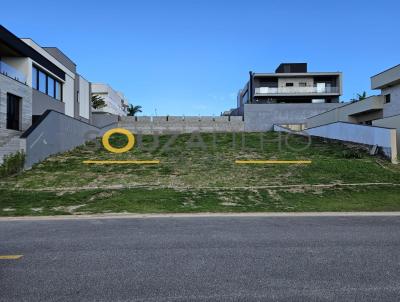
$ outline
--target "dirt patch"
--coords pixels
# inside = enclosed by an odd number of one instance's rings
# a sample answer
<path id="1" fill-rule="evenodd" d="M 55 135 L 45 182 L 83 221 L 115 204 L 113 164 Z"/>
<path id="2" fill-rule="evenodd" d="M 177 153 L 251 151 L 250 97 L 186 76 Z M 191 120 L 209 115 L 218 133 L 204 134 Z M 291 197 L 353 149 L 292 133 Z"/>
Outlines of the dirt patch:
<path id="1" fill-rule="evenodd" d="M 71 213 L 75 213 L 75 209 L 76 210 L 86 205 L 87 204 L 80 204 L 82 205 L 66 206 L 53 207 L 53 210 L 60 211 L 62 211 L 67 212 L 73 214 Z"/>
<path id="2" fill-rule="evenodd" d="M 236 206 L 239 204 L 232 202 L 222 202 L 221 205 L 226 206 Z"/>
<path id="3" fill-rule="evenodd" d="M 110 192 L 102 192 L 92 195 L 89 199 L 89 201 L 95 201 L 97 199 L 103 199 L 111 197 L 115 194 L 113 191 L 108 191 Z"/>

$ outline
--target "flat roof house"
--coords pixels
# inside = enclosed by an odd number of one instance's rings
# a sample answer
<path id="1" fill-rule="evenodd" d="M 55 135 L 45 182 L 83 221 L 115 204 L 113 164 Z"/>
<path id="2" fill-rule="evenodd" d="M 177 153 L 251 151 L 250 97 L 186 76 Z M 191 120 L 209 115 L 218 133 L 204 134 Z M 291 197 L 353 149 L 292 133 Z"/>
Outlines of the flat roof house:
<path id="1" fill-rule="evenodd" d="M 77 119 L 89 122 L 90 118 L 90 83 L 77 73 L 75 64 L 56 47 L 42 47 L 31 39 L 20 39 L 2 26 L 0 27 L 0 128 L 19 131 L 25 130 L 47 110 L 51 109 Z"/>
<path id="2" fill-rule="evenodd" d="M 45 117 L 44 113 L 55 112 L 60 115 L 51 118 L 52 122 L 41 123 L 41 130 L 46 123 L 46 128 L 41 133 L 48 131 L 46 142 L 52 138 L 51 145 L 55 150 L 45 146 L 39 151 L 39 144 L 35 144 L 37 157 L 43 158 L 47 155 L 62 151 L 56 147 L 74 146 L 81 143 L 82 139 L 76 141 L 71 131 L 69 140 L 67 144 L 67 132 L 74 128 L 79 130 L 89 126 L 91 118 L 90 83 L 77 72 L 75 63 L 56 47 L 42 47 L 31 39 L 21 39 L 0 25 L 0 163 L 2 163 L 4 155 L 11 154 L 21 150 L 28 152 L 26 142 L 31 140 L 33 128 L 37 126 Z M 33 149 L 33 144 L 28 146 Z M 29 155 L 33 155 L 32 151 Z"/>
<path id="3" fill-rule="evenodd" d="M 389 119 L 393 120 L 398 119 L 400 128 L 400 64 L 391 68 L 371 77 L 371 89 L 377 89 L 381 90 L 379 95 L 374 95 L 360 101 L 355 101 L 347 103 L 337 108 L 308 118 L 307 123 L 307 127 L 314 127 L 336 122 L 340 121 L 367 125 L 377 125 L 385 127 L 392 127 L 397 125 L 388 123 Z"/>
<path id="4" fill-rule="evenodd" d="M 106 105 L 107 106 L 99 109 L 93 109 L 93 112 L 103 112 L 121 116 L 127 116 L 128 101 L 122 92 L 117 91 L 113 89 L 110 85 L 101 83 L 92 83 L 92 95 L 100 95 L 104 100 Z"/>
<path id="5" fill-rule="evenodd" d="M 249 81 L 245 84 L 244 88 L 239 91 L 237 99 L 237 107 L 235 114 L 244 116 L 247 131 L 260 131 L 271 130 L 274 124 L 283 124 L 287 125 L 296 124 L 304 124 L 307 118 L 316 114 L 338 107 L 339 99 L 342 93 L 342 72 L 308 72 L 307 63 L 281 63 L 274 73 L 249 73 Z"/>

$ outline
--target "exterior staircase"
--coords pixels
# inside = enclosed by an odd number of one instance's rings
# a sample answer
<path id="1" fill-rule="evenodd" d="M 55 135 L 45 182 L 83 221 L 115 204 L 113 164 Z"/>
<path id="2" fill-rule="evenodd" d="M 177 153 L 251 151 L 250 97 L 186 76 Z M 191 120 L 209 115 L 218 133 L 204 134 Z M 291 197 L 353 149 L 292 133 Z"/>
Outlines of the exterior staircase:
<path id="1" fill-rule="evenodd" d="M 18 131 L 0 128 L 0 164 L 4 163 L 3 162 L 4 156 L 7 155 L 15 153 L 21 150 L 21 142 L 20 135 L 23 133 L 20 131 Z"/>

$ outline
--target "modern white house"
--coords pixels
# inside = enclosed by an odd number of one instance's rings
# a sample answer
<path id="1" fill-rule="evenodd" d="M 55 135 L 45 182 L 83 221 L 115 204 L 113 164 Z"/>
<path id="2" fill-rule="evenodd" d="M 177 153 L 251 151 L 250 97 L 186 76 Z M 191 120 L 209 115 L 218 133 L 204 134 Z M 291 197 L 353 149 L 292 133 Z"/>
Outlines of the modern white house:
<path id="1" fill-rule="evenodd" d="M 25 130 L 43 114 L 48 109 L 54 110 L 80 120 L 90 122 L 90 83 L 76 72 L 76 64 L 72 61 L 56 47 L 42 47 L 31 39 L 20 39 L 0 25 L 0 88 L 1 92 L 0 101 L 0 128 L 21 131 Z"/>
<path id="2" fill-rule="evenodd" d="M 122 92 L 117 91 L 113 89 L 110 85 L 101 83 L 91 83 L 91 90 L 92 96 L 95 95 L 102 97 L 105 102 L 106 106 L 102 108 L 98 109 L 93 109 L 93 112 L 103 112 L 112 114 L 120 116 L 127 116 L 128 101 Z"/>
<path id="3" fill-rule="evenodd" d="M 28 166 L 52 154 L 68 150 L 87 141 L 85 134 L 88 131 L 102 131 L 93 121 L 91 106 L 91 83 L 78 73 L 76 64 L 56 47 L 43 47 L 30 38 L 19 38 L 2 26 L 0 26 L 0 163 L 2 163 L 4 156 L 22 150 L 26 153 Z"/>
<path id="4" fill-rule="evenodd" d="M 400 65 L 397 65 L 371 77 L 371 88 L 380 90 L 380 94 L 372 96 L 359 101 L 354 101 L 343 104 L 339 107 L 313 116 L 307 119 L 306 128 L 304 131 L 310 135 L 358 143 L 380 148 L 384 154 L 391 158 L 393 163 L 397 163 L 397 150 L 400 150 Z"/>
<path id="5" fill-rule="evenodd" d="M 250 72 L 248 81 L 243 88 L 239 90 L 237 98 L 237 109 L 233 110 L 232 115 L 240 115 L 244 117 L 246 131 L 267 131 L 272 130 L 274 124 L 299 125 L 305 125 L 306 119 L 311 116 L 315 115 L 340 106 L 339 99 L 342 93 L 342 72 L 309 72 L 307 63 L 283 63 L 278 66 L 274 73 L 258 73 Z"/>
<path id="6" fill-rule="evenodd" d="M 400 128 L 400 64 L 371 77 L 371 89 L 381 91 L 378 95 L 371 96 L 359 101 L 355 101 L 346 103 L 337 108 L 318 114 L 307 119 L 307 128 L 314 127 L 336 122 L 346 122 L 367 125 L 375 125 L 385 127 L 391 127 Z"/>

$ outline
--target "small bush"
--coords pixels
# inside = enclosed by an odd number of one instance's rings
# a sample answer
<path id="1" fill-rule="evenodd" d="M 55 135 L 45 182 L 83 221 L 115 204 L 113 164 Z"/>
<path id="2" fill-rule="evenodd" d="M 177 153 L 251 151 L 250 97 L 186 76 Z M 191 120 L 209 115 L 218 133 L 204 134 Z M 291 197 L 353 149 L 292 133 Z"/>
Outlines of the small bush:
<path id="1" fill-rule="evenodd" d="M 351 159 L 353 158 L 358 159 L 363 157 L 363 152 L 359 150 L 353 149 L 342 150 L 342 156 L 343 158 L 347 158 Z"/>
<path id="2" fill-rule="evenodd" d="M 5 177 L 17 174 L 21 172 L 23 170 L 25 161 L 25 155 L 23 151 L 4 156 L 4 160 L 2 165 L 0 167 L 0 177 Z"/>

